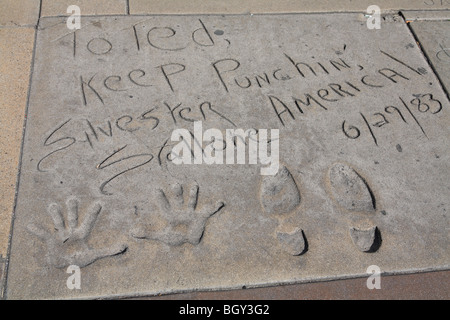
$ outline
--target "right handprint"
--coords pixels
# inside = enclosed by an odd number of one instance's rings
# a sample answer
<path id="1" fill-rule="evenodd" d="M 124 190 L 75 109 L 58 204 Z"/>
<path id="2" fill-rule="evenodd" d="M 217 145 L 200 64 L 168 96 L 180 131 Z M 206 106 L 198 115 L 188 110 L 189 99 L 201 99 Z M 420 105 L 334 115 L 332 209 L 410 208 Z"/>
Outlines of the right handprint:
<path id="1" fill-rule="evenodd" d="M 172 186 L 172 192 L 166 192 L 161 189 L 157 189 L 157 197 L 160 210 L 159 214 L 166 222 L 166 226 L 160 230 L 155 230 L 150 222 L 143 221 L 144 217 L 142 217 L 131 231 L 131 236 L 137 239 L 156 240 L 172 246 L 179 246 L 188 243 L 195 245 L 199 244 L 205 230 L 208 219 L 219 211 L 225 206 L 224 202 L 220 201 L 206 205 L 200 208 L 198 206 L 199 186 L 196 184 L 192 185 L 186 198 L 186 192 L 185 188 L 178 183 Z"/>

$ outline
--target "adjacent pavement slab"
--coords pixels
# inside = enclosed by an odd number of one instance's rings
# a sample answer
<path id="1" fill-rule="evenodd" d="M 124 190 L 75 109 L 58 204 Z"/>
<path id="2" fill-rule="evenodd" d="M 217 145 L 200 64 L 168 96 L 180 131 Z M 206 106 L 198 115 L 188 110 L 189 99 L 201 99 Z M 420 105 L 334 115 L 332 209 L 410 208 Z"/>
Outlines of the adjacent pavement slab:
<path id="1" fill-rule="evenodd" d="M 415 21 L 410 23 L 411 28 L 416 35 L 426 55 L 433 65 L 436 72 L 448 93 L 450 89 L 450 20 L 446 20 L 444 21 Z"/>
<path id="2" fill-rule="evenodd" d="M 118 16 L 84 18 L 84 25 L 76 33 L 68 31 L 62 18 L 42 18 L 38 36 L 8 275 L 7 299 L 129 296 L 199 290 L 241 288 L 361 276 L 374 264 L 384 273 L 395 274 L 406 272 L 449 269 L 450 261 L 448 232 L 450 136 L 449 102 L 403 20 L 395 16 L 385 20 L 380 30 L 369 30 L 358 14 L 217 16 Z M 239 163 L 230 157 L 227 164 L 205 164 L 222 151 L 255 146 L 256 140 L 260 156 Z M 249 129 L 250 139 L 226 139 L 226 129 Z M 177 164 L 176 156 L 194 156 L 196 164 Z M 279 163 L 266 155 L 267 148 L 275 154 L 279 145 Z M 272 176 L 265 172 L 270 163 L 279 171 Z M 79 281 L 81 289 L 73 288 Z"/>
<path id="3" fill-rule="evenodd" d="M 0 0 L 0 26 L 32 26 L 36 25 L 39 17 L 40 1 L 34 0 L 23 0 L 19 1 L 15 0 Z"/>
<path id="4" fill-rule="evenodd" d="M 2 132 L 0 136 L 0 243 L 0 256 L 6 257 L 11 225 L 11 219 L 14 206 L 14 201 L 19 159 L 22 142 L 22 137 L 25 112 L 28 88 L 29 76 L 34 40 L 34 29 L 30 28 L 0 28 L 0 88 L 2 88 L 2 93 L 0 97 L 0 125 Z"/>
<path id="5" fill-rule="evenodd" d="M 225 1 L 207 0 L 193 0 L 189 1 L 181 0 L 167 0 L 163 1 L 155 0 L 129 0 L 130 14 L 158 14 L 162 13 L 167 14 L 175 14 L 232 13 L 236 14 L 247 13 L 289 13 L 296 12 L 300 13 L 311 12 L 365 12 L 370 5 L 378 5 L 383 12 L 390 11 L 397 11 L 402 9 L 417 10 L 441 10 L 450 8 L 450 0 L 399 0 L 395 1 L 385 0 L 374 1 L 370 0 L 320 0 L 316 1 L 300 0 L 279 0 L 275 1 L 265 0 L 229 0 Z"/>
<path id="6" fill-rule="evenodd" d="M 402 13 L 404 17 L 407 22 L 415 21 L 428 20 L 450 20 L 450 10 L 439 10 L 437 11 L 402 11 Z"/>
<path id="7" fill-rule="evenodd" d="M 75 5 L 79 7 L 82 15 L 106 15 L 123 14 L 127 14 L 127 0 L 60 0 L 56 1 L 52 0 L 42 0 L 42 9 L 41 16 L 63 16 L 70 15 L 70 13 L 67 13 L 67 8 L 72 5 Z"/>

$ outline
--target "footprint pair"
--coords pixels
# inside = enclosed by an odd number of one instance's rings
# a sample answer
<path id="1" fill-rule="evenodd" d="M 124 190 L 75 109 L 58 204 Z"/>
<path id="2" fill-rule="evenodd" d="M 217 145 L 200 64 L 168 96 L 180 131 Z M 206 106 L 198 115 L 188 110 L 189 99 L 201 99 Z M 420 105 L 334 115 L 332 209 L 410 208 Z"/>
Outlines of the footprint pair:
<path id="1" fill-rule="evenodd" d="M 300 205 L 301 197 L 298 187 L 292 175 L 286 167 L 282 166 L 276 175 L 263 177 L 261 185 L 260 202 L 265 212 L 275 217 L 278 221 L 278 226 L 276 230 L 276 238 L 287 253 L 294 255 L 300 255 L 305 253 L 308 249 L 307 241 L 304 232 L 301 228 L 289 225 L 285 221 L 297 212 L 293 211 Z M 353 169 L 349 165 L 339 163 L 334 165 L 329 169 L 328 176 L 331 195 L 342 209 L 349 213 L 355 213 L 371 214 L 375 212 L 375 199 L 371 190 L 364 179 Z M 349 233 L 355 246 L 362 252 L 373 252 L 377 250 L 380 244 L 380 237 L 378 227 L 374 225 L 368 228 L 350 227 Z"/>

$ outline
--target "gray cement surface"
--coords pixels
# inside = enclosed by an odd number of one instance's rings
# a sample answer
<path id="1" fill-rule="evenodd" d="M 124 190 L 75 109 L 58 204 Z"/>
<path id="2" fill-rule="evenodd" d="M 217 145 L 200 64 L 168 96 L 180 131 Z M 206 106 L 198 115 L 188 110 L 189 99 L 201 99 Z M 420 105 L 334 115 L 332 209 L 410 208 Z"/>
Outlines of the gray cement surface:
<path id="1" fill-rule="evenodd" d="M 410 21 L 420 21 L 441 20 L 449 20 L 450 18 L 450 10 L 427 11 L 402 10 L 401 12 L 407 22 Z"/>
<path id="2" fill-rule="evenodd" d="M 396 16 L 384 20 L 380 30 L 369 30 L 358 14 L 305 15 L 84 17 L 81 31 L 68 31 L 63 18 L 42 18 L 37 40 L 6 289 L 7 299 L 125 296 L 216 289 L 226 289 L 362 276 L 370 265 L 378 265 L 384 274 L 448 269 L 450 259 L 448 250 L 449 130 L 448 100 L 403 20 Z M 184 128 L 194 133 L 194 121 L 201 121 L 203 131 L 215 127 L 225 134 L 225 129 L 255 129 L 261 136 L 264 129 L 279 129 L 279 172 L 273 176 L 261 175 L 264 164 L 175 164 L 170 154 L 177 142 L 171 140 L 173 129 Z M 68 269 L 72 264 L 80 268 L 81 289 L 68 289 Z M 198 139 L 190 144 L 199 162 L 198 144 Z M 207 142 L 202 143 L 203 153 L 208 154 Z"/>
<path id="3" fill-rule="evenodd" d="M 434 67 L 435 72 L 436 72 L 445 88 L 448 95 L 450 87 L 450 20 L 441 21 L 414 21 L 409 24 L 419 40 L 424 51 Z"/>

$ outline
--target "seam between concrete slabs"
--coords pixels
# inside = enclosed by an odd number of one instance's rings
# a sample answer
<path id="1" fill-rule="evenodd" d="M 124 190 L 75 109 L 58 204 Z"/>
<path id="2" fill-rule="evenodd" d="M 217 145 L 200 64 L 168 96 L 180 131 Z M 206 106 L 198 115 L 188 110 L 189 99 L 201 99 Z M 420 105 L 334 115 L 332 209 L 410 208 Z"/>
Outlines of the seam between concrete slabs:
<path id="1" fill-rule="evenodd" d="M 349 10 L 337 11 L 328 11 L 324 12 L 318 11 L 299 11 L 271 12 L 263 12 L 253 13 L 249 12 L 241 13 L 216 13 L 218 12 L 210 13 L 205 12 L 199 13 L 159 13 L 155 12 L 141 13 L 130 13 L 129 0 L 126 0 L 126 13 L 122 14 L 113 13 L 111 14 L 82 14 L 81 17 L 106 17 L 115 16 L 119 17 L 124 16 L 191 16 L 229 16 L 262 15 L 283 15 L 316 14 L 321 14 L 326 15 L 331 14 L 360 13 L 368 13 L 363 10 L 357 10 L 353 11 Z M 403 11 L 404 12 L 412 11 L 417 12 L 422 11 L 427 12 L 439 12 L 450 11 L 450 9 L 411 9 L 399 8 L 397 9 L 392 9 L 382 10 L 382 14 L 397 14 Z M 38 25 L 40 18 L 55 18 L 53 17 L 67 18 L 68 14 L 41 16 L 42 6 L 42 0 L 40 0 L 40 4 L 38 21 Z M 16 26 L 20 28 L 24 26 Z"/>
<path id="2" fill-rule="evenodd" d="M 184 14 L 176 13 L 168 13 L 128 14 L 105 14 L 95 15 L 83 14 L 79 17 L 86 18 L 118 17 L 147 17 L 151 16 L 158 17 L 162 17 L 167 16 L 167 17 L 202 16 L 270 16 L 277 15 L 275 16 L 292 15 L 328 15 L 351 14 L 366 14 L 366 11 L 332 11 L 328 12 L 287 12 L 249 13 L 182 13 Z M 382 16 L 389 15 L 401 15 L 402 12 L 411 11 L 409 10 L 400 9 L 390 11 L 382 12 Z M 67 18 L 67 15 L 53 15 L 41 17 L 38 21 L 38 25 L 41 18 L 45 19 L 50 18 Z M 450 11 L 450 10 L 423 10 L 428 12 L 432 11 L 435 12 Z M 436 19 L 431 21 L 437 21 Z"/>
<path id="3" fill-rule="evenodd" d="M 411 22 L 407 22 L 404 16 L 400 11 L 400 16 L 402 17 L 406 24 L 409 31 L 415 40 L 424 58 L 435 75 L 442 90 L 446 95 L 446 96 L 449 102 L 450 98 L 449 93 L 446 88 L 441 78 L 431 60 L 421 44 L 420 40 L 410 25 Z M 449 19 L 445 19 L 441 20 L 423 20 L 413 21 L 413 23 L 433 22 L 440 21 L 446 21 Z"/>
<path id="4" fill-rule="evenodd" d="M 80 297 L 74 299 L 76 300 L 82 300 L 88 298 L 94 300 L 106 300 L 138 298 L 153 297 L 160 295 L 163 296 L 168 295 L 205 292 L 223 292 L 237 290 L 243 290 L 243 285 L 238 285 L 240 286 L 222 287 L 204 287 L 206 288 L 187 290 L 189 289 L 170 290 L 159 292 L 151 292 L 132 294 L 122 294 L 86 297 Z M 309 278 L 301 280 L 286 281 L 265 283 L 259 283 L 248 285 L 244 285 L 245 289 L 258 289 L 271 288 L 279 286 L 283 286 L 307 284 L 321 283 L 346 280 L 367 278 L 370 274 L 366 273 L 361 273 L 359 274 L 351 275 L 333 276 L 323 277 L 315 279 Z M 385 277 L 406 275 L 421 274 L 435 272 L 450 271 L 450 265 L 440 268 L 430 268 L 406 270 L 399 272 L 382 272 L 381 276 Z M 67 298 L 68 301 L 73 298 Z"/>
<path id="5" fill-rule="evenodd" d="M 172 17 L 181 16 L 250 16 L 283 15 L 322 15 L 345 14 L 362 14 L 366 12 L 362 11 L 338 11 L 334 12 L 330 11 L 331 12 L 285 12 L 251 13 L 188 13 L 184 14 L 176 13 L 171 14 L 169 13 L 164 13 L 132 14 L 107 14 L 95 15 L 83 14 L 79 17 L 91 18 L 100 17 L 123 17 L 127 16 L 136 17 L 143 16 L 141 17 L 153 16 L 157 17 L 162 16 L 168 16 Z M 54 15 L 50 16 L 45 16 L 41 18 L 67 18 L 67 15 Z M 395 11 L 382 13 L 385 14 L 394 14 L 400 12 L 396 9 Z"/>
<path id="6" fill-rule="evenodd" d="M 40 0 L 39 9 L 38 16 L 37 25 L 39 25 L 40 20 L 42 12 L 42 4 L 43 0 Z"/>
<path id="7" fill-rule="evenodd" d="M 290 286 L 301 285 L 336 282 L 350 280 L 364 279 L 371 275 L 369 274 L 360 274 L 356 275 L 351 275 L 340 278 L 325 277 L 323 278 L 311 280 L 306 279 L 301 281 L 295 281 L 279 283 L 267 283 L 259 285 L 244 285 L 245 289 L 241 286 L 229 289 L 229 288 L 218 289 L 210 288 L 191 290 L 183 290 L 179 292 L 162 293 L 143 295 L 140 294 L 129 297 L 121 296 L 118 295 L 114 297 L 101 297 L 96 299 L 112 300 L 113 299 L 126 299 L 159 297 L 182 294 L 199 293 L 207 293 L 222 292 L 251 289 L 263 289 L 274 288 L 284 286 Z M 403 273 L 398 273 L 382 272 L 381 277 L 391 277 L 412 275 L 421 274 L 428 274 L 436 272 L 446 272 L 450 270 L 448 269 L 443 270 L 438 269 L 434 270 L 416 270 L 406 271 Z"/>
<path id="8" fill-rule="evenodd" d="M 93 15 L 80 15 L 81 18 L 92 18 L 115 17 L 178 17 L 193 16 L 191 17 L 200 16 L 237 16 L 235 17 L 244 16 L 273 16 L 296 15 L 339 15 L 352 14 L 357 15 L 364 14 L 364 11 L 343 11 L 333 12 L 293 12 L 279 13 L 275 12 L 267 13 L 225 13 L 214 13 L 184 14 L 173 14 L 159 13 L 137 14 L 115 14 Z M 51 16 L 47 16 L 41 17 L 38 21 L 38 28 L 39 26 L 40 19 L 59 18 L 67 18 L 67 15 L 55 15 Z M 382 13 L 382 16 L 389 15 L 399 15 L 401 11 L 395 10 L 396 11 Z M 441 10 L 434 10 L 437 11 L 443 11 Z"/>

